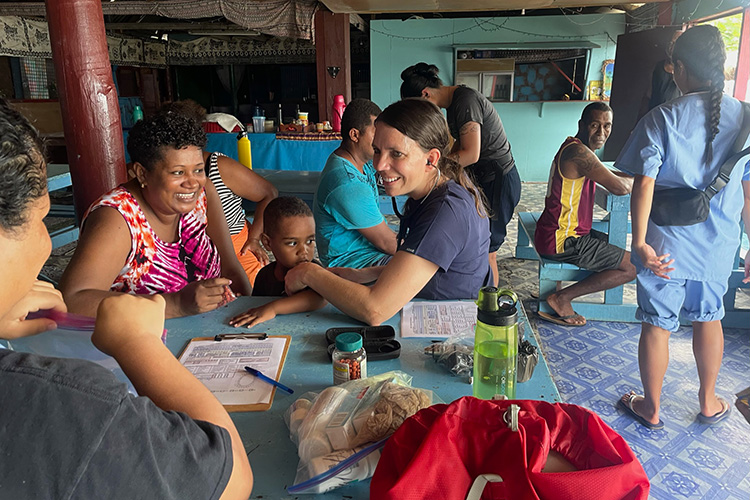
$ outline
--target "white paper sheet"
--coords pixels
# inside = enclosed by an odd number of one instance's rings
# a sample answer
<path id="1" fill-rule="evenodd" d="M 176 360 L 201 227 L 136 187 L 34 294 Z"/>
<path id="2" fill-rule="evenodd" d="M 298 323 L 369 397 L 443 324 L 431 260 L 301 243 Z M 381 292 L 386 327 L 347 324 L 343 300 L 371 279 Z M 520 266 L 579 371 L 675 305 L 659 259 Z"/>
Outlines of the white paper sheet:
<path id="1" fill-rule="evenodd" d="M 406 338 L 412 337 L 429 338 L 445 338 L 460 334 L 467 335 L 473 335 L 476 323 L 477 307 L 475 303 L 467 301 L 419 301 L 409 303 L 402 309 L 401 328 L 401 337 Z"/>
<path id="2" fill-rule="evenodd" d="M 180 358 L 181 363 L 212 392 L 223 405 L 267 404 L 271 401 L 272 385 L 257 378 L 243 369 L 246 365 L 258 370 L 270 378 L 277 380 L 280 376 L 281 360 L 287 338 L 270 337 L 266 340 L 250 339 L 226 339 L 219 342 L 213 340 L 195 341 L 190 343 Z"/>

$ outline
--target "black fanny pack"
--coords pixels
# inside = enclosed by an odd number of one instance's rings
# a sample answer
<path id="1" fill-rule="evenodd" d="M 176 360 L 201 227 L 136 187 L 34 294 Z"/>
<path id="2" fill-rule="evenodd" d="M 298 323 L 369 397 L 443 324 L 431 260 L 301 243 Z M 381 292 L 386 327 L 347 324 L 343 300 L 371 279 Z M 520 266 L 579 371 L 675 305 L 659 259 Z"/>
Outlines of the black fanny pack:
<path id="1" fill-rule="evenodd" d="M 750 104 L 742 102 L 743 110 L 742 128 L 736 140 L 732 150 L 737 152 L 733 154 L 723 163 L 718 175 L 710 185 L 704 190 L 689 188 L 675 188 L 658 190 L 654 192 L 650 217 L 653 222 L 660 226 L 688 226 L 707 221 L 710 211 L 710 201 L 728 182 L 733 169 L 742 159 L 750 153 L 750 147 L 742 149 L 750 133 Z"/>

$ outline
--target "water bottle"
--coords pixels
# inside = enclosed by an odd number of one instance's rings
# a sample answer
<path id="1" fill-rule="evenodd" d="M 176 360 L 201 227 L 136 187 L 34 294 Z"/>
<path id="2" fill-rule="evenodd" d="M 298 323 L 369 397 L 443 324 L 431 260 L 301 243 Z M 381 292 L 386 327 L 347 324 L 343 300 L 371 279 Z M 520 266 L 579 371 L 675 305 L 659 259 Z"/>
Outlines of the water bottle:
<path id="1" fill-rule="evenodd" d="M 240 163 L 241 163 L 252 170 L 251 144 L 246 130 L 241 130 L 237 136 L 238 158 Z"/>
<path id="2" fill-rule="evenodd" d="M 133 122 L 134 124 L 143 119 L 143 112 L 140 106 L 139 105 L 135 105 L 133 109 Z"/>
<path id="3" fill-rule="evenodd" d="M 332 109 L 332 117 L 331 121 L 332 125 L 332 130 L 335 132 L 341 132 L 341 122 L 344 111 L 346 106 L 343 95 L 336 95 L 333 102 Z"/>
<path id="4" fill-rule="evenodd" d="M 509 290 L 502 290 L 489 286 L 480 289 L 477 304 L 478 308 L 474 344 L 473 395 L 478 398 L 487 400 L 505 396 L 509 399 L 515 399 L 516 391 L 517 356 L 518 347 L 517 302 L 517 295 Z"/>

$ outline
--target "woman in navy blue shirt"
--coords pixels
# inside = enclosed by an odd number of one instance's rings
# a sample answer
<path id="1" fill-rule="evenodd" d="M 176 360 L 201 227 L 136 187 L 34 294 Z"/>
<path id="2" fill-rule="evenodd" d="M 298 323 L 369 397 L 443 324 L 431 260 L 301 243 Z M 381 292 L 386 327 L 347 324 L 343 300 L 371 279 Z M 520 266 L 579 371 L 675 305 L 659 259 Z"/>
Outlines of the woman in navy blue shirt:
<path id="1" fill-rule="evenodd" d="M 450 136 L 447 124 L 438 107 L 428 101 L 420 99 L 405 99 L 387 107 L 377 119 L 373 143 L 374 157 L 373 163 L 387 194 L 391 196 L 405 195 L 409 197 L 400 224 L 397 253 L 387 265 L 356 270 L 339 268 L 327 270 L 315 265 L 302 264 L 289 271 L 286 277 L 286 288 L 288 295 L 309 286 L 343 312 L 366 323 L 376 325 L 390 318 L 414 297 L 436 300 L 476 298 L 479 289 L 490 282 L 489 264 L 485 255 L 489 244 L 489 224 L 481 193 L 471 182 L 460 165 L 448 157 Z M 367 287 L 360 283 L 373 283 Z"/>

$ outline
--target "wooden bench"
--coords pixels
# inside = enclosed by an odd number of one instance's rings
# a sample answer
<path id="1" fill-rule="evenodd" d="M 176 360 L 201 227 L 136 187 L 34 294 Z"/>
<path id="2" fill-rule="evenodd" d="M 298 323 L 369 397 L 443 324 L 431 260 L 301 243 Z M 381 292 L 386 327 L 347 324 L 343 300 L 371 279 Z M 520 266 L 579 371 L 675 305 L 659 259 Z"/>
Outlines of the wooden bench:
<path id="1" fill-rule="evenodd" d="M 50 217 L 63 218 L 67 220 L 66 224 L 49 231 L 52 243 L 52 248 L 55 249 L 77 240 L 79 236 L 79 229 L 73 205 L 52 205 L 49 214 Z M 47 175 L 48 191 L 51 192 L 71 186 L 71 179 L 68 164 L 47 164 Z"/>
<path id="2" fill-rule="evenodd" d="M 725 310 L 725 316 L 722 321 L 723 327 L 750 329 L 750 309 L 740 307 L 736 303 L 736 298 L 737 290 L 741 288 L 750 289 L 750 283 L 743 283 L 744 273 L 744 260 L 740 258 L 740 250 L 739 247 L 735 258 L 736 268 L 729 277 L 728 290 L 723 299 Z"/>
<path id="3" fill-rule="evenodd" d="M 543 258 L 539 255 L 533 245 L 535 228 L 540 213 L 522 212 L 518 214 L 518 242 L 516 248 L 516 258 L 539 260 L 539 309 L 545 312 L 553 312 L 542 299 L 556 291 L 557 281 L 580 281 L 592 273 L 575 266 Z M 574 309 L 588 319 L 609 321 L 638 322 L 635 318 L 636 304 L 623 304 L 623 286 L 605 291 L 604 303 L 574 302 Z M 750 289 L 750 283 L 743 283 L 744 273 L 744 262 L 740 257 L 739 249 L 736 257 L 737 267 L 730 276 L 727 293 L 724 297 L 725 316 L 722 323 L 725 328 L 737 328 L 750 329 L 750 309 L 740 307 L 736 302 L 736 293 L 739 288 Z M 606 221 L 594 221 L 593 228 L 601 231 L 606 230 Z M 682 319 L 682 325 L 690 325 L 689 321 Z"/>
<path id="4" fill-rule="evenodd" d="M 533 244 L 537 221 L 541 213 L 537 212 L 519 212 L 518 217 L 518 242 L 516 248 L 516 258 L 539 260 L 539 310 L 548 313 L 555 313 L 543 300 L 550 294 L 556 292 L 558 281 L 581 281 L 593 273 L 570 264 L 562 263 L 541 257 L 536 250 Z M 590 320 L 628 322 L 636 322 L 635 313 L 637 305 L 623 303 L 623 285 L 604 291 L 604 303 L 585 302 L 577 301 L 573 303 L 575 311 Z M 608 221 L 596 221 L 591 225 L 595 229 L 604 232 L 608 230 Z"/>

